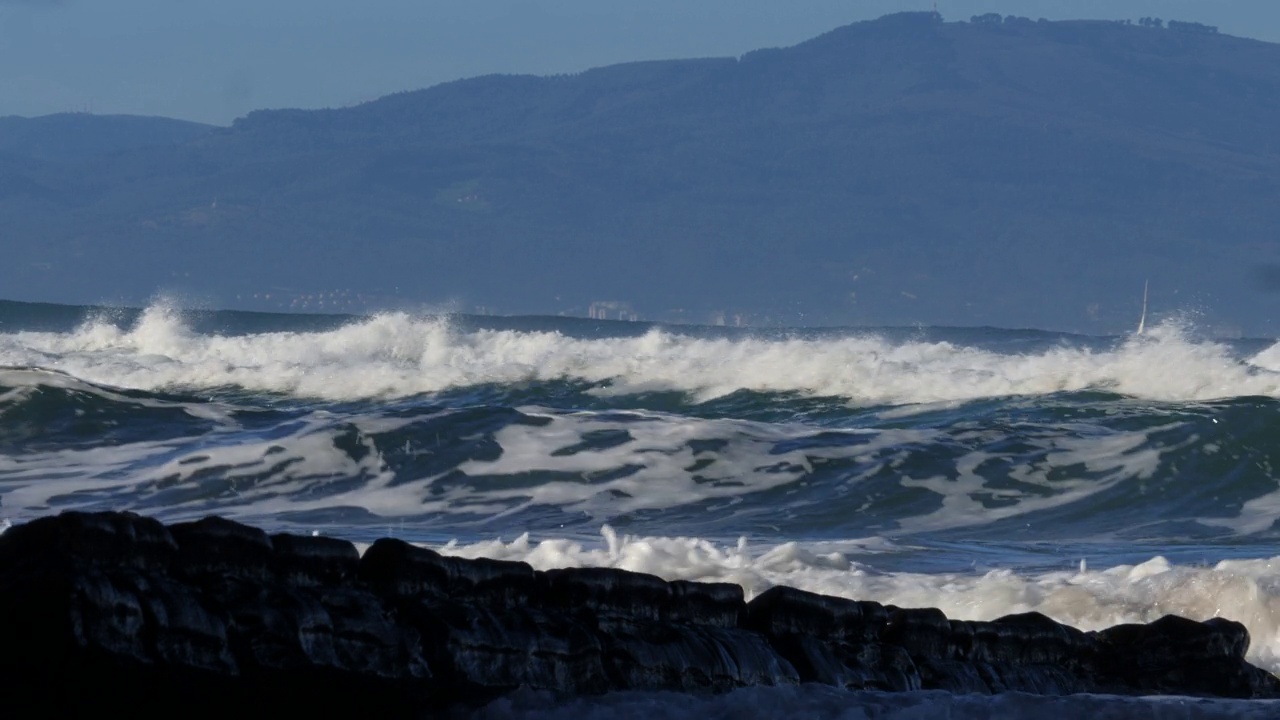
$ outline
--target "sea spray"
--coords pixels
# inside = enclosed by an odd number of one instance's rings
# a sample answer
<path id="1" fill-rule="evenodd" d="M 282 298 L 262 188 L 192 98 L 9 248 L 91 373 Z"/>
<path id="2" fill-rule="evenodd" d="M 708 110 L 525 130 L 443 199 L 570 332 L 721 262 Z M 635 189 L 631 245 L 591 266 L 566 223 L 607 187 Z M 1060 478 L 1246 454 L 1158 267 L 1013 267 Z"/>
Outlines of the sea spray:
<path id="1" fill-rule="evenodd" d="M 1273 340 L 1208 341 L 1193 326 L 1164 323 L 1129 337 L 1101 337 L 990 328 L 723 329 L 549 318 L 478 318 L 394 313 L 362 318 L 194 313 L 159 304 L 137 312 L 90 312 L 61 326 L 7 315 L 0 350 L 0 523 L 15 523 L 67 509 L 125 509 L 173 522 L 218 513 L 276 531 L 333 535 L 363 542 L 390 535 L 459 554 L 525 560 L 539 567 L 610 566 L 680 578 L 736 582 L 752 594 L 778 584 L 902 605 L 937 605 L 954 617 L 976 619 L 1032 609 L 1087 629 L 1176 613 L 1199 619 L 1220 616 L 1245 622 L 1253 637 L 1250 659 L 1280 670 L 1275 547 L 1280 498 L 1280 350 Z"/>

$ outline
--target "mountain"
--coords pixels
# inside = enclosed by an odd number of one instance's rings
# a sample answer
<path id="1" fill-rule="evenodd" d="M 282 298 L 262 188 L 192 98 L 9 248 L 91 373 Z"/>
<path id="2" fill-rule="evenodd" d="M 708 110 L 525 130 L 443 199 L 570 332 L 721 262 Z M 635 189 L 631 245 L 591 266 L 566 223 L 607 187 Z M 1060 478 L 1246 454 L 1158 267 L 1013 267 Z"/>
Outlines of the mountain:
<path id="1" fill-rule="evenodd" d="M 937 324 L 1025 326 L 1094 332 L 1125 331 L 1137 322 L 1144 280 L 1150 279 L 1152 312 L 1190 314 L 1210 328 L 1280 335 L 1274 297 L 1259 280 L 1280 265 L 1280 141 L 1280 46 L 1227 36 L 1195 24 L 1135 25 L 1096 21 L 1049 22 L 989 16 L 950 24 L 934 13 L 907 13 L 849 25 L 790 48 L 757 50 L 740 57 L 629 63 L 555 77 L 489 76 L 448 83 L 343 109 L 256 111 L 225 128 L 205 129 L 174 141 L 102 152 L 16 154 L 8 127 L 0 122 L 0 231 L 12 261 L 0 269 L 0 296 L 68 302 L 135 301 L 161 289 L 223 306 L 336 310 L 419 303 L 514 313 L 585 313 L 595 300 L 654 319 L 799 324 Z"/>
<path id="2" fill-rule="evenodd" d="M 84 113 L 60 113 L 34 118 L 11 116 L 0 117 L 0 154 L 60 162 L 83 160 L 87 158 L 150 147 L 182 144 L 208 132 L 215 126 L 167 118 L 120 115 L 101 116 Z"/>

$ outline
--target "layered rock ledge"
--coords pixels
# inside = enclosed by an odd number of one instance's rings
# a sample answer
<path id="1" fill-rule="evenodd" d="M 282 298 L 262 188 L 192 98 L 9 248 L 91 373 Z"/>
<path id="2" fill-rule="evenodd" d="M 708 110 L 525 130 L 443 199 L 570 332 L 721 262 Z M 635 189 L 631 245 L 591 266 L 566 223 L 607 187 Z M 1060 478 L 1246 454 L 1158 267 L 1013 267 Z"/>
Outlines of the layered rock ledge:
<path id="1" fill-rule="evenodd" d="M 906 609 L 775 587 L 746 603 L 739 585 L 672 581 L 620 570 L 595 568 L 536 571 L 524 563 L 449 557 L 393 539 L 378 540 L 361 556 L 349 542 L 323 537 L 274 534 L 216 517 L 171 526 L 132 514 L 67 512 L 11 528 L 0 537 L 0 685 L 7 707 L 40 707 L 42 715 L 126 707 L 133 715 L 250 709 L 275 700 L 294 710 L 413 716 L 453 707 L 475 706 L 522 686 L 574 696 L 629 689 L 718 693 L 743 686 L 823 683 L 844 688 L 907 691 L 1151 694 L 1255 698 L 1280 698 L 1280 680 L 1244 660 L 1250 637 L 1242 624 L 1221 618 L 1197 623 L 1177 616 L 1086 633 L 1032 612 L 984 622 L 950 620 L 937 609 Z"/>

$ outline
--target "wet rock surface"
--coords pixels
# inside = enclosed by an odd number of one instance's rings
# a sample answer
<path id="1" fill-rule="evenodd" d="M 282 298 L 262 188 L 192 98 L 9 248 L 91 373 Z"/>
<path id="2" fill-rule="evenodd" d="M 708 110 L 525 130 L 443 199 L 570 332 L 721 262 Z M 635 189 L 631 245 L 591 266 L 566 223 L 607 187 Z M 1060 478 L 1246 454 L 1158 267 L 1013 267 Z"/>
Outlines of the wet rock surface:
<path id="1" fill-rule="evenodd" d="M 905 609 L 775 587 L 746 604 L 740 586 L 664 580 L 649 575 L 599 568 L 536 571 L 524 563 L 453 558 L 396 540 L 379 540 L 361 557 L 350 543 L 329 538 L 273 535 L 217 517 L 169 526 L 132 514 L 67 512 L 14 527 L 0 537 L 0 688 L 10 707 L 39 707 L 43 715 L 127 707 L 133 716 L 208 710 L 237 711 L 279 700 L 294 710 L 411 716 L 480 704 L 521 687 L 573 696 L 624 690 L 723 692 L 739 687 L 807 683 L 883 691 L 944 690 L 960 693 L 1169 694 L 1246 698 L 1280 698 L 1280 680 L 1243 660 L 1250 639 L 1243 625 L 1224 619 L 1197 622 L 1177 617 L 1085 633 L 1033 612 L 986 622 L 952 621 L 936 609 Z"/>

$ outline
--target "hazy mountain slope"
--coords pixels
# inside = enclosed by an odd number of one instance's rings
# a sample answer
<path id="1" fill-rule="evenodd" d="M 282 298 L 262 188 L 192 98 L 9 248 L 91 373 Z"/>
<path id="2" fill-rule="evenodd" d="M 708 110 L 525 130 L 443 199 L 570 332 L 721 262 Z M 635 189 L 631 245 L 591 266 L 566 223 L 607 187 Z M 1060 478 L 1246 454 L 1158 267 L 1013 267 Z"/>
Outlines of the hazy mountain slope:
<path id="1" fill-rule="evenodd" d="M 10 116 L 0 117 L 0 153 L 53 161 L 79 161 L 88 157 L 155 146 L 176 145 L 187 142 L 210 131 L 214 126 L 168 118 L 121 115 L 100 116 L 83 113 L 63 113 L 32 118 Z"/>
<path id="2" fill-rule="evenodd" d="M 223 305 L 274 288 L 273 301 L 342 287 L 386 297 L 481 304 L 508 312 L 583 311 L 592 300 L 624 300 L 649 317 L 706 319 L 713 310 L 742 313 L 756 321 L 1033 325 L 1101 332 L 1122 328 L 1136 315 L 1143 279 L 1152 278 L 1154 306 L 1202 311 L 1255 332 L 1279 332 L 1251 278 L 1257 265 L 1280 261 L 1274 228 L 1280 227 L 1280 46 L 1218 35 L 1096 22 L 943 23 L 927 12 L 850 25 L 791 48 L 757 51 L 740 58 L 632 63 L 558 77 L 492 76 L 450 83 L 341 110 L 255 112 L 230 127 L 197 134 L 183 144 L 84 159 L 75 172 L 39 176 L 46 199 L 0 200 L 0 221 L 43 238 L 25 252 L 50 269 L 0 275 L 11 295 L 78 301 L 144 295 L 161 286 L 212 294 Z M 82 293 L 66 297 L 46 291 L 50 284 Z"/>

